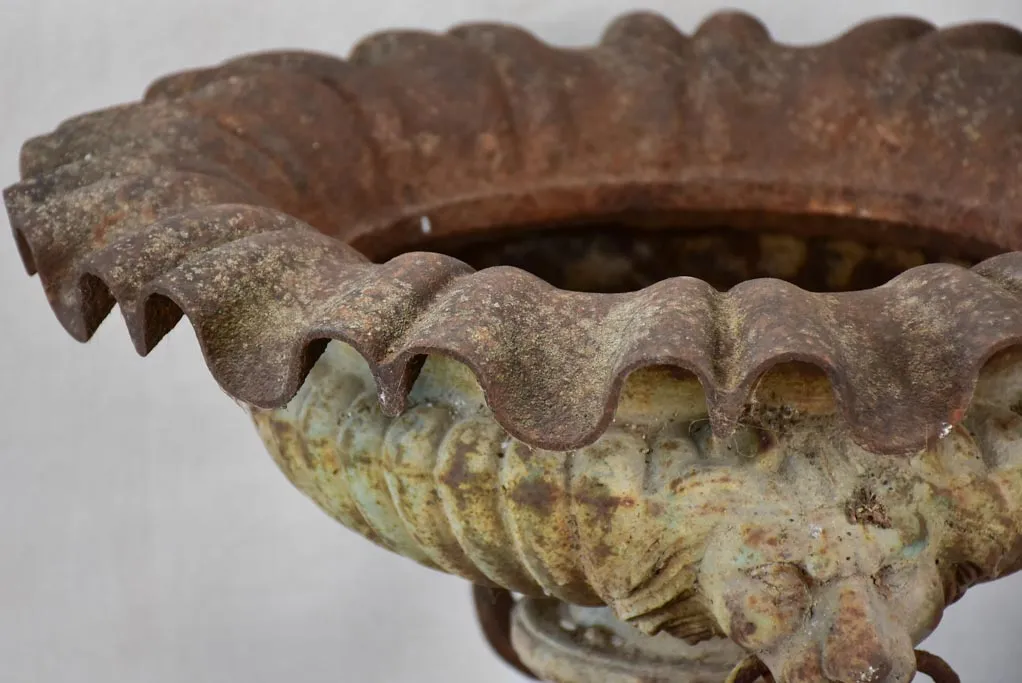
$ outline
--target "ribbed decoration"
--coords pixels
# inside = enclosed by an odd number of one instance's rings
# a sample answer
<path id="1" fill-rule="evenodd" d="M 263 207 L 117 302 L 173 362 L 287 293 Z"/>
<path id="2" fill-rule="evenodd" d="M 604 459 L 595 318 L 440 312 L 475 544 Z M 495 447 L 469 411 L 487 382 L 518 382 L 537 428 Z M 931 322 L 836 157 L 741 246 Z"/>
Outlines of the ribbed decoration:
<path id="1" fill-rule="evenodd" d="M 1022 251 L 1022 35 L 1003 26 L 975 25 L 939 31 L 917 20 L 889 20 L 865 24 L 826 44 L 805 48 L 777 45 L 758 21 L 740 14 L 717 15 L 688 37 L 659 17 L 643 14 L 618 19 L 591 50 L 559 50 L 514 27 L 462 26 L 445 35 L 406 32 L 377 35 L 358 45 L 348 61 L 307 53 L 268 53 L 166 78 L 151 86 L 144 101 L 78 117 L 23 146 L 22 181 L 4 191 L 7 209 L 26 268 L 40 277 L 57 317 L 76 339 L 87 340 L 116 302 L 140 353 L 147 353 L 184 313 L 191 321 L 215 378 L 230 395 L 259 407 L 279 407 L 295 394 L 328 338 L 351 343 L 372 366 L 386 411 L 398 414 L 423 354 L 444 353 L 466 362 L 478 376 L 497 419 L 511 434 L 532 445 L 560 451 L 592 443 L 609 424 L 624 376 L 638 367 L 669 364 L 695 373 L 704 386 L 715 431 L 724 435 L 735 426 L 758 376 L 780 362 L 805 361 L 826 371 L 853 439 L 869 450 L 893 454 L 917 451 L 962 418 L 981 366 L 991 355 L 1022 340 L 1022 253 L 1006 253 L 970 270 L 942 264 L 919 267 L 874 290 L 837 294 L 809 293 L 777 280 L 749 281 L 724 294 L 693 278 L 673 278 L 636 293 L 608 295 L 564 292 L 511 267 L 474 272 L 456 259 L 410 252 L 380 265 L 369 260 L 396 247 L 428 248 L 430 239 L 508 226 L 635 211 L 755 210 L 780 214 L 858 217 L 918 227 L 933 245 L 948 241 L 982 245 L 988 253 Z"/>

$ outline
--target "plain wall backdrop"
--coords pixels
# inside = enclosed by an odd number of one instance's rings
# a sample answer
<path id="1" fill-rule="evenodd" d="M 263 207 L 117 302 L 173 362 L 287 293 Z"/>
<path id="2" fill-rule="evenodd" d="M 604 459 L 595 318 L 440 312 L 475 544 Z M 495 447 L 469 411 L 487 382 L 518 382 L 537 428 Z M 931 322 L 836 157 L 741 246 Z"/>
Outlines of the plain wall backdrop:
<path id="1" fill-rule="evenodd" d="M 11 240 L 2 232 L 0 247 L 0 683 L 345 683 L 520 682 L 489 652 L 475 626 L 467 584 L 391 555 L 335 524 L 292 488 L 268 458 L 246 417 L 210 379 L 189 326 L 183 324 L 145 361 L 136 356 L 116 311 L 87 347 L 65 335 L 48 308 L 38 280 L 25 277 Z M 441 29 L 468 20 L 506 20 L 523 24 L 554 43 L 592 43 L 613 15 L 640 7 L 662 12 L 688 32 L 719 5 L 713 2 L 589 0 L 371 0 L 0 0 L 0 186 L 16 182 L 19 145 L 73 115 L 140 97 L 147 83 L 168 72 L 216 63 L 239 53 L 275 48 L 305 48 L 344 54 L 363 34 L 390 27 Z M 977 588 L 952 609 L 926 647 L 946 657 L 969 683 L 1011 683 L 1022 666 L 1022 576 Z M 847 2 L 759 0 L 729 4 L 758 14 L 780 41 L 809 42 L 829 38 L 861 19 L 880 14 L 912 14 L 940 24 L 992 19 L 1022 26 L 1021 0 L 864 1 Z"/>

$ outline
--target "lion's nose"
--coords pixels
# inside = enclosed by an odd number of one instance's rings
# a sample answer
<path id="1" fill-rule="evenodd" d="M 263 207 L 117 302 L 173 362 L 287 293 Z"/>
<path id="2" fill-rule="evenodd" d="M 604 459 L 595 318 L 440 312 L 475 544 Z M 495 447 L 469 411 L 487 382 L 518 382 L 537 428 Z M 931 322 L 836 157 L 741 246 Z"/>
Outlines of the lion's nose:
<path id="1" fill-rule="evenodd" d="M 821 660 L 822 672 L 827 679 L 841 683 L 909 683 L 916 672 L 913 644 L 910 635 L 893 617 L 872 583 L 864 579 L 852 579 L 832 588 L 825 599 L 831 608 L 819 616 L 830 621 L 826 634 L 822 644 Z"/>

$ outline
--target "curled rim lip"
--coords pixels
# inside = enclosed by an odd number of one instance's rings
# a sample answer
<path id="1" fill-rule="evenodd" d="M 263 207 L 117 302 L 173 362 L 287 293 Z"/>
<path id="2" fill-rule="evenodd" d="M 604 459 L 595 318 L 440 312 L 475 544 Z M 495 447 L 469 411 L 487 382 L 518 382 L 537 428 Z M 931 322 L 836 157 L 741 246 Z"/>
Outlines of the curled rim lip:
<path id="1" fill-rule="evenodd" d="M 399 413 L 425 354 L 456 357 L 475 372 L 498 421 L 514 436 L 537 447 L 564 451 L 595 441 L 611 421 L 624 378 L 637 367 L 672 366 L 694 373 L 703 386 L 714 431 L 723 436 L 733 429 L 759 376 L 781 363 L 808 362 L 826 373 L 852 438 L 870 452 L 916 453 L 962 419 L 981 368 L 991 356 L 1022 341 L 1022 253 L 1004 253 L 970 270 L 945 264 L 922 265 L 873 290 L 836 294 L 810 293 L 778 280 L 750 280 L 723 294 L 694 278 L 667 279 L 639 292 L 612 295 L 565 292 L 513 267 L 473 271 L 456 259 L 417 251 L 374 265 L 366 257 L 419 239 L 424 215 L 435 237 L 511 225 L 653 208 L 675 211 L 727 209 L 869 218 L 881 237 L 891 224 L 915 226 L 918 240 L 973 245 L 985 254 L 1022 250 L 1022 187 L 1016 162 L 1022 93 L 1010 86 L 1022 73 L 1022 36 L 1005 26 L 973 25 L 940 30 L 913 20 L 870 21 L 825 44 L 797 48 L 774 43 L 763 26 L 747 15 L 717 14 L 688 37 L 655 15 L 639 14 L 618 19 L 592 50 L 559 50 L 512 26 L 462 26 L 443 36 L 412 32 L 375 35 L 359 44 L 348 61 L 302 52 L 260 54 L 160 80 L 149 89 L 145 101 L 79 117 L 24 145 L 21 182 L 4 192 L 11 224 L 28 271 L 38 272 L 57 317 L 73 336 L 85 341 L 118 302 L 139 353 L 147 353 L 185 314 L 193 324 L 212 373 L 229 395 L 257 407 L 277 407 L 292 398 L 329 338 L 352 344 L 372 367 L 385 411 Z"/>

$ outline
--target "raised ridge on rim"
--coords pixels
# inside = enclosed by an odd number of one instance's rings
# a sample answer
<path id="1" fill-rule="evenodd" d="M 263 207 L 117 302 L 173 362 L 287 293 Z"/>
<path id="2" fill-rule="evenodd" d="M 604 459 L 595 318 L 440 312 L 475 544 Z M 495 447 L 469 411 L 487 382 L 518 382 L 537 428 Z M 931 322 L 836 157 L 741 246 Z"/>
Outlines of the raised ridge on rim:
<path id="1" fill-rule="evenodd" d="M 453 258 L 413 252 L 373 265 L 383 243 L 429 248 L 418 232 L 419 218 L 428 214 L 437 236 L 646 207 L 699 211 L 725 206 L 791 214 L 858 216 L 919 226 L 933 240 L 977 244 L 985 254 L 1022 251 L 1022 169 L 1018 164 L 1022 37 L 1007 26 L 977 25 L 938 30 L 922 22 L 900 19 L 866 23 L 827 43 L 799 48 L 774 43 L 763 26 L 747 15 L 718 14 L 689 37 L 654 15 L 638 14 L 615 21 L 596 48 L 562 51 L 519 29 L 493 25 L 462 26 L 444 36 L 406 31 L 363 40 L 348 61 L 302 52 L 260 54 L 160 80 L 141 102 L 78 117 L 25 144 L 21 164 L 24 180 L 5 191 L 5 202 L 26 269 L 39 274 L 58 319 L 75 338 L 87 340 L 115 303 L 119 303 L 139 353 L 147 353 L 183 314 L 191 320 L 214 378 L 235 398 L 264 408 L 280 405 L 293 396 L 328 338 L 351 342 L 373 367 L 386 410 L 399 412 L 423 354 L 447 353 L 472 367 L 500 424 L 522 441 L 557 451 L 595 441 L 610 420 L 624 376 L 640 366 L 673 365 L 695 373 L 704 386 L 715 431 L 725 435 L 738 420 L 756 378 L 779 362 L 806 361 L 826 371 L 853 439 L 872 452 L 905 453 L 921 449 L 964 415 L 979 370 L 990 356 L 1022 341 L 1022 253 L 1002 254 L 969 269 L 937 264 L 919 267 L 874 290 L 836 294 L 809 293 L 777 280 L 749 281 L 724 294 L 690 278 L 669 279 L 637 293 L 605 295 L 564 292 L 512 267 L 474 271 Z"/>

